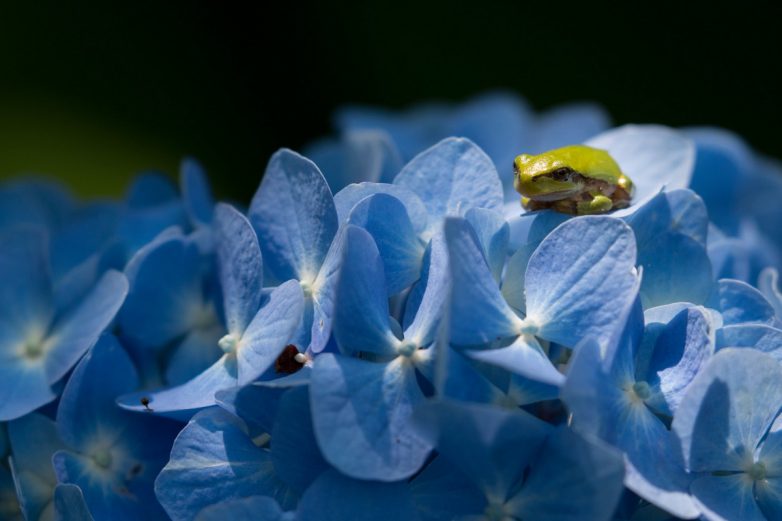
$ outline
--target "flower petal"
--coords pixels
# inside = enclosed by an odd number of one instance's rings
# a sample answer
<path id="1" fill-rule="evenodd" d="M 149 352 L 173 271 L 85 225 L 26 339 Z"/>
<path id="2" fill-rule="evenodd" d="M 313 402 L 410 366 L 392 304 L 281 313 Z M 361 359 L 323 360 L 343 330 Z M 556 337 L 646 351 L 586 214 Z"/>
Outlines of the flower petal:
<path id="1" fill-rule="evenodd" d="M 741 520 L 746 521 L 767 521 L 754 497 L 753 482 L 743 474 L 716 476 L 706 475 L 695 479 L 691 486 L 692 492 L 706 520 L 713 521 Z"/>
<path id="2" fill-rule="evenodd" d="M 315 433 L 320 447 L 326 460 L 345 474 L 360 479 L 373 479 L 383 481 L 394 481 L 409 477 L 421 467 L 430 450 L 430 446 L 411 430 L 410 421 L 413 407 L 423 399 L 412 366 L 400 357 L 389 363 L 375 363 L 338 355 L 324 353 L 315 359 L 310 386 Z"/>
<path id="3" fill-rule="evenodd" d="M 399 200 L 404 205 L 413 227 L 420 236 L 428 227 L 429 218 L 427 210 L 420 198 L 412 191 L 404 187 L 392 184 L 363 182 L 348 185 L 334 196 L 334 200 L 340 223 L 344 223 L 348 218 L 352 209 L 365 198 L 375 194 L 386 194 Z"/>
<path id="4" fill-rule="evenodd" d="M 338 227 L 337 215 L 331 192 L 325 179 L 314 163 L 291 150 L 281 149 L 272 156 L 257 192 L 254 196 L 249 211 L 250 219 L 258 234 L 266 265 L 279 281 L 294 279 L 311 283 L 315 279 Z"/>
<path id="5" fill-rule="evenodd" d="M 472 208 L 465 213 L 465 218 L 472 225 L 491 270 L 494 279 L 499 283 L 508 253 L 508 246 L 510 231 L 508 224 L 498 212 L 481 208 Z"/>
<path id="6" fill-rule="evenodd" d="M 59 521 L 93 521 L 93 518 L 88 508 L 83 494 L 81 490 L 78 486 L 70 484 L 58 484 L 54 490 L 54 498 L 55 518 Z"/>
<path id="7" fill-rule="evenodd" d="M 180 165 L 180 184 L 184 206 L 190 220 L 199 225 L 207 225 L 211 223 L 215 204 L 203 166 L 196 160 L 188 157 L 183 160 Z"/>
<path id="8" fill-rule="evenodd" d="M 720 311 L 725 325 L 731 325 L 751 323 L 765 323 L 770 325 L 774 323 L 775 311 L 771 305 L 760 292 L 745 282 L 729 279 L 721 279 L 717 284 L 707 303 L 709 307 Z"/>
<path id="9" fill-rule="evenodd" d="M 267 521 L 294 521 L 294 512 L 283 512 L 279 505 L 273 498 L 265 496 L 251 496 L 240 498 L 232 499 L 208 506 L 201 510 L 195 518 L 195 521 L 224 521 L 229 518 L 238 521 L 255 519 Z"/>

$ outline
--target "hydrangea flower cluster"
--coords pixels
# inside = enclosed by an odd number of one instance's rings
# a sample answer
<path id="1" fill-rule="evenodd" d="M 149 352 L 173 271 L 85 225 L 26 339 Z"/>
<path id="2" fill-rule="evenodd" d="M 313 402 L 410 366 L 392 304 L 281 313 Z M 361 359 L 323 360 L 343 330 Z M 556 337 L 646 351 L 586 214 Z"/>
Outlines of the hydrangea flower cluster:
<path id="1" fill-rule="evenodd" d="M 182 162 L 178 189 L 159 173 L 140 174 L 122 201 L 78 201 L 54 183 L 24 179 L 0 185 L 0 516 L 7 520 L 340 520 L 639 521 L 656 519 L 771 520 L 782 518 L 782 300 L 778 284 L 782 247 L 782 169 L 724 130 L 704 128 L 678 130 L 648 125 L 612 128 L 600 107 L 578 104 L 535 115 L 518 97 L 490 93 L 459 106 L 423 105 L 404 112 L 349 107 L 336 115 L 338 134 L 297 153 L 283 148 L 272 156 L 249 208 L 214 201 L 204 171 L 193 159 Z M 607 150 L 637 187 L 630 207 L 604 215 L 570 216 L 547 210 L 525 213 L 512 186 L 512 157 L 576 143 Z"/>

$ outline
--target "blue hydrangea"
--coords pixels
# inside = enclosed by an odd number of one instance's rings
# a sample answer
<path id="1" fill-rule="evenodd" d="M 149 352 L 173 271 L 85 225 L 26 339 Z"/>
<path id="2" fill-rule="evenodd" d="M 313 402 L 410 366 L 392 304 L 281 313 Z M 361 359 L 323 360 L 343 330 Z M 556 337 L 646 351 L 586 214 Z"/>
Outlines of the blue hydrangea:
<path id="1" fill-rule="evenodd" d="M 782 516 L 782 291 L 778 279 L 782 263 L 782 168 L 724 129 L 631 125 L 613 128 L 601 107 L 578 103 L 536 114 L 516 95 L 493 92 L 458 105 L 426 104 L 400 111 L 348 106 L 334 116 L 337 135 L 319 140 L 298 153 L 284 148 L 273 155 L 247 209 L 214 200 L 204 169 L 191 157 L 182 161 L 178 186 L 162 173 L 141 172 L 119 201 L 81 201 L 57 183 L 27 177 L 0 184 L 0 519 L 125 520 L 440 521 L 461 520 L 515 521 L 776 520 Z M 576 216 L 521 208 L 510 165 L 515 156 L 579 142 L 606 150 L 637 186 L 629 207 L 603 215 Z"/>

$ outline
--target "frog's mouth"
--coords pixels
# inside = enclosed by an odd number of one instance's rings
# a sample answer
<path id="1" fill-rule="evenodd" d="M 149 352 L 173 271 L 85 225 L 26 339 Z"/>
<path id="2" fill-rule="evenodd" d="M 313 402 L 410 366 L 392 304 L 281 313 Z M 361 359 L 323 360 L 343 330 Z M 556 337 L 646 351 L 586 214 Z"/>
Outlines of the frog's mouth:
<path id="1" fill-rule="evenodd" d="M 544 202 L 556 201 L 573 197 L 582 193 L 588 183 L 588 179 L 581 174 L 570 168 L 560 168 L 544 175 L 540 175 L 528 180 L 522 180 L 518 191 L 527 197 L 534 200 Z"/>

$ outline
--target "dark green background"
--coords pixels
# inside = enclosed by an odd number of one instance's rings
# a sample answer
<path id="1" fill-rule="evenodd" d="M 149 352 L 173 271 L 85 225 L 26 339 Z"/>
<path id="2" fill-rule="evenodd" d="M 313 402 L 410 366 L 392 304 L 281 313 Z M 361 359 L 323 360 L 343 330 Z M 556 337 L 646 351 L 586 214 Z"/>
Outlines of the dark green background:
<path id="1" fill-rule="evenodd" d="M 780 14 L 746 3 L 735 3 L 730 10 L 690 5 L 666 8 L 659 3 L 627 2 L 605 7 L 549 2 L 405 2 L 383 0 L 374 2 L 310 3 L 290 2 L 251 6 L 212 2 L 127 2 L 122 5 L 17 4 L 0 6 L 0 177 L 30 171 L 62 177 L 84 194 L 119 194 L 135 170 L 156 167 L 174 174 L 179 157 L 191 153 L 204 161 L 220 195 L 247 201 L 258 182 L 269 154 L 282 145 L 296 148 L 330 130 L 330 113 L 342 103 L 359 102 L 399 107 L 430 98 L 459 101 L 489 88 L 506 88 L 521 92 L 538 110 L 572 100 L 597 100 L 607 108 L 616 122 L 659 122 L 672 125 L 716 124 L 740 132 L 756 149 L 781 157 L 779 84 Z"/>

